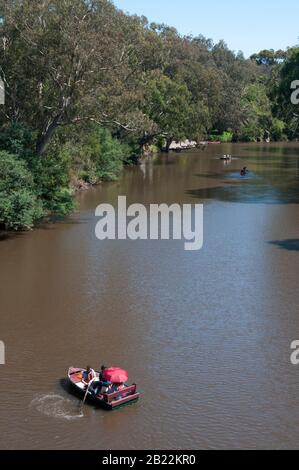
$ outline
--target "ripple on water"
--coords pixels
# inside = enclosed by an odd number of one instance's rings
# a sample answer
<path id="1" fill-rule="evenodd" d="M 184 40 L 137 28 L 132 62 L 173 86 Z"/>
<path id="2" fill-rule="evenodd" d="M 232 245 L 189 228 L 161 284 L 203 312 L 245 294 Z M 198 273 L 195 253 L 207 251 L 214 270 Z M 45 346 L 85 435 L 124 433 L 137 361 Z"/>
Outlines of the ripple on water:
<path id="1" fill-rule="evenodd" d="M 30 404 L 30 408 L 34 409 L 43 414 L 49 417 L 68 420 L 73 420 L 82 418 L 84 416 L 82 411 L 79 409 L 78 411 L 78 404 L 74 405 L 73 401 L 65 398 L 57 394 L 48 394 L 35 397 Z"/>
<path id="2" fill-rule="evenodd" d="M 238 171 L 228 173 L 225 175 L 226 179 L 231 179 L 233 180 L 237 179 L 239 181 L 249 181 L 253 180 L 257 181 L 261 181 L 264 179 L 259 175 L 258 175 L 254 172 L 250 171 L 244 176 L 241 175 L 239 170 Z"/>

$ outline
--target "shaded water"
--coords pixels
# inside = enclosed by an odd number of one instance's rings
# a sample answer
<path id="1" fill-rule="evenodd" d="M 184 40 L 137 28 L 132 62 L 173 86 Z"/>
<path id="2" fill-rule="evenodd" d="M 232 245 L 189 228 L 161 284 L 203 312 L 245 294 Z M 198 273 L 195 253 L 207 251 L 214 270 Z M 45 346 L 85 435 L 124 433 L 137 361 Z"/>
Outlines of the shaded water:
<path id="1" fill-rule="evenodd" d="M 160 157 L 139 167 L 127 169 L 118 182 L 106 184 L 79 195 L 80 210 L 68 220 L 13 237 L 4 237 L 0 242 L 0 339 L 6 343 L 6 366 L 0 366 L 0 449 L 58 449 L 219 448 L 299 448 L 299 369 L 290 364 L 290 342 L 299 338 L 298 291 L 299 227 L 299 146 L 295 144 L 279 145 L 251 145 L 212 146 L 205 150 Z M 99 242 L 94 235 L 95 223 L 94 210 L 100 202 L 116 203 L 118 195 L 126 195 L 129 203 L 204 203 L 204 248 L 198 252 L 185 252 L 181 241 L 115 241 Z M 123 366 L 129 370 L 131 382 L 136 381 L 144 395 L 138 404 L 109 414 L 86 404 L 82 416 L 78 399 L 69 393 L 64 379 L 69 365 L 83 366 L 88 362 L 96 368 L 103 363 Z M 222 153 L 231 153 L 235 158 L 229 165 L 217 158 Z M 251 171 L 244 180 L 238 173 L 245 164 Z"/>

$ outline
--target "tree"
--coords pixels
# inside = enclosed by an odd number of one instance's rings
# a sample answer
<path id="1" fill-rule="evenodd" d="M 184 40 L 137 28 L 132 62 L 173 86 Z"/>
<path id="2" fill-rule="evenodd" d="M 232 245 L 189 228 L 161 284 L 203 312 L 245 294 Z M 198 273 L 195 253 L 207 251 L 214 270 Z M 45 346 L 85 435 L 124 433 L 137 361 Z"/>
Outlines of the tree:
<path id="1" fill-rule="evenodd" d="M 61 155 L 65 155 L 65 160 L 70 162 L 70 169 L 72 180 L 76 184 L 81 184 L 82 180 L 88 183 L 95 184 L 102 180 L 115 180 L 118 176 L 124 164 L 130 157 L 130 149 L 128 145 L 122 143 L 117 139 L 112 136 L 110 131 L 102 128 L 92 123 L 89 123 L 70 130 L 67 140 L 65 142 L 65 136 L 58 132 L 54 142 Z"/>
<path id="2" fill-rule="evenodd" d="M 131 113 L 132 106 L 126 106 L 130 100 L 136 102 L 133 92 L 135 74 L 139 61 L 140 50 L 134 47 L 135 38 L 139 34 L 141 26 L 138 20 L 128 17 L 118 10 L 107 0 L 84 1 L 80 0 L 25 0 L 18 2 L 11 0 L 0 0 L 1 22 L 1 33 L 3 44 L 0 55 L 1 68 L 0 72 L 6 85 L 7 101 L 4 118 L 12 123 L 23 121 L 37 132 L 36 151 L 39 155 L 43 154 L 47 144 L 58 127 L 89 120 L 104 125 L 113 125 L 122 127 L 127 130 L 133 129 L 140 120 L 140 114 Z"/>
<path id="3" fill-rule="evenodd" d="M 287 51 L 280 50 L 276 51 L 275 52 L 273 48 L 269 50 L 263 50 L 256 54 L 253 54 L 250 58 L 255 61 L 258 65 L 262 65 L 270 67 L 274 65 L 285 61 L 287 57 Z"/>
<path id="4" fill-rule="evenodd" d="M 272 124 L 271 102 L 267 96 L 265 85 L 262 83 L 254 83 L 247 86 L 244 91 L 241 102 L 243 118 L 238 133 L 239 139 L 247 141 L 262 141 L 266 138 L 270 137 Z"/>
<path id="5" fill-rule="evenodd" d="M 175 82 L 166 76 L 158 74 L 158 76 L 148 81 L 145 97 L 145 104 L 144 111 L 154 123 L 155 135 L 165 137 L 167 143 L 166 147 L 168 151 L 170 145 L 173 140 L 180 140 L 187 137 L 191 137 L 196 131 L 198 122 L 196 110 L 192 104 L 192 96 L 186 85 Z"/>

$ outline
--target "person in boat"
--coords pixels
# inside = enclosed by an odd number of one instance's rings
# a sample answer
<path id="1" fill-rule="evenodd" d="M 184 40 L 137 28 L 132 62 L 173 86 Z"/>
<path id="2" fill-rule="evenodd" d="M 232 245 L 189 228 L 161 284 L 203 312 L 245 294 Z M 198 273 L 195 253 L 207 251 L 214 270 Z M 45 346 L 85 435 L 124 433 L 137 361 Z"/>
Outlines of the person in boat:
<path id="1" fill-rule="evenodd" d="M 108 368 L 104 365 L 101 366 L 101 371 L 99 375 L 99 378 L 101 382 L 103 379 L 103 377 L 104 371 Z"/>
<path id="2" fill-rule="evenodd" d="M 106 383 L 103 379 L 103 375 L 104 371 L 108 368 L 106 366 L 102 365 L 101 368 L 98 378 L 96 377 L 93 381 L 93 383 L 91 387 L 91 393 L 96 397 L 103 394 L 104 393 L 108 393 L 103 390 L 105 390 L 104 385 Z"/>
<path id="3" fill-rule="evenodd" d="M 90 390 L 92 394 L 96 397 L 100 394 L 102 389 L 103 383 L 101 380 L 97 379 L 95 379 L 92 384 L 91 386 L 91 390 Z"/>
<path id="4" fill-rule="evenodd" d="M 99 398 L 102 399 L 104 394 L 113 393 L 109 390 L 111 390 L 112 384 L 109 382 L 104 382 L 100 381 L 99 383 L 98 381 L 98 385 L 95 389 L 94 387 L 93 390 L 94 396 Z"/>
<path id="5" fill-rule="evenodd" d="M 240 171 L 241 176 L 246 176 L 246 175 L 248 172 L 247 167 L 244 167 L 241 171 L 241 173 Z"/>
<path id="6" fill-rule="evenodd" d="M 111 390 L 112 386 L 113 385 L 109 382 L 104 382 L 103 381 L 102 386 L 101 392 L 102 394 L 107 393 Z"/>
<path id="7" fill-rule="evenodd" d="M 109 383 L 107 392 L 104 393 L 110 394 L 115 393 L 113 392 L 117 391 L 115 385 L 116 384 L 110 383 Z"/>
<path id="8" fill-rule="evenodd" d="M 125 389 L 126 388 L 124 383 L 117 383 L 119 384 L 115 384 L 115 391 L 121 391 Z"/>
<path id="9" fill-rule="evenodd" d="M 121 392 L 126 389 L 126 387 L 124 383 L 116 383 L 118 384 L 114 384 L 115 393 L 116 392 Z M 124 397 L 122 396 L 124 395 L 120 394 L 114 399 L 116 400 L 120 400 Z"/>
<path id="10" fill-rule="evenodd" d="M 83 371 L 82 376 L 82 382 L 86 387 L 89 386 L 90 382 L 91 382 L 96 378 L 96 374 L 94 370 L 89 366 L 87 366 L 85 371 Z"/>

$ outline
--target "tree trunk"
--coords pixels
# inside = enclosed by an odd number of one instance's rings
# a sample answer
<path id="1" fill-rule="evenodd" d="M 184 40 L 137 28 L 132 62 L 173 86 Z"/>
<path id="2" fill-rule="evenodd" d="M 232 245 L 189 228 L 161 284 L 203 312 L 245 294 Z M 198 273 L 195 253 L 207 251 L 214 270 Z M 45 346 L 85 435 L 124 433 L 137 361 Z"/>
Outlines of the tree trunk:
<path id="1" fill-rule="evenodd" d="M 170 150 L 170 146 L 173 140 L 173 138 L 168 138 L 166 142 L 166 145 L 165 150 L 168 154 Z"/>
<path id="2" fill-rule="evenodd" d="M 53 135 L 56 129 L 59 127 L 58 120 L 55 119 L 42 134 L 40 138 L 38 140 L 36 146 L 36 151 L 38 156 L 42 156 L 50 139 Z"/>

